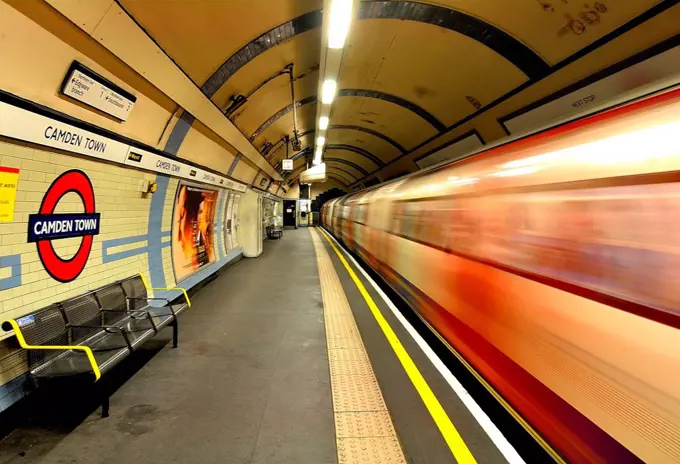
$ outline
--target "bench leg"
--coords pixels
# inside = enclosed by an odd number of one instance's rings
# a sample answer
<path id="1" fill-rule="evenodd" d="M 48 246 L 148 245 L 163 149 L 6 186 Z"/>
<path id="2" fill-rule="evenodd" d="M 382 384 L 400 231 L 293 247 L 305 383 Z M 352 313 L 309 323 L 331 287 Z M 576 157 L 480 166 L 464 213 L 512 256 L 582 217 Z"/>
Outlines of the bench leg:
<path id="1" fill-rule="evenodd" d="M 177 348 L 178 344 L 178 322 L 176 318 L 175 319 L 172 324 L 173 330 L 173 348 Z"/>
<path id="2" fill-rule="evenodd" d="M 105 418 L 109 417 L 109 409 L 110 405 L 109 400 L 109 395 L 107 394 L 103 394 L 101 408 L 102 406 L 102 412 L 101 417 Z"/>

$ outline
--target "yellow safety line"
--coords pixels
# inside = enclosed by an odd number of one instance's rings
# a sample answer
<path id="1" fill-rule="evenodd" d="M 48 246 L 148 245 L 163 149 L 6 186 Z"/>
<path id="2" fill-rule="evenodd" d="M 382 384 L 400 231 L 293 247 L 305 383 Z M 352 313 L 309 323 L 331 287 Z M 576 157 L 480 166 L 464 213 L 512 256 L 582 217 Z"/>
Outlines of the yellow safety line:
<path id="1" fill-rule="evenodd" d="M 477 462 L 440 403 L 408 353 L 364 286 L 344 257 L 328 237 L 325 231 L 321 229 L 322 234 L 336 253 L 362 295 L 396 355 L 432 417 L 458 464 L 472 464 Z"/>
<path id="2" fill-rule="evenodd" d="M 20 327 L 14 318 L 7 321 L 12 327 L 19 343 L 22 348 L 29 350 L 75 350 L 84 351 L 89 361 L 95 376 L 95 381 L 99 380 L 101 376 L 101 373 L 92 352 L 90 347 L 78 345 L 30 345 L 26 343 Z"/>
<path id="3" fill-rule="evenodd" d="M 321 288 L 329 364 L 329 369 L 336 437 L 338 464 L 356 464 L 369 462 L 398 463 L 407 463 L 376 377 L 369 360 L 351 308 L 341 281 L 322 240 L 316 232 L 311 230 L 311 236 L 315 250 Z"/>
<path id="4" fill-rule="evenodd" d="M 180 287 L 164 288 L 154 288 L 149 286 L 146 279 L 143 274 L 140 273 L 140 276 L 147 291 L 150 290 L 174 291 L 179 291 L 183 292 L 183 294 L 187 303 L 188 307 L 191 307 L 191 303 L 187 293 L 185 289 Z"/>
<path id="5" fill-rule="evenodd" d="M 544 439 L 542 435 L 535 430 L 496 390 L 454 347 L 433 328 L 429 322 L 416 312 L 416 314 L 419 318 L 430 330 L 453 354 L 501 405 L 534 439 L 558 464 L 566 464 L 566 460 Z"/>

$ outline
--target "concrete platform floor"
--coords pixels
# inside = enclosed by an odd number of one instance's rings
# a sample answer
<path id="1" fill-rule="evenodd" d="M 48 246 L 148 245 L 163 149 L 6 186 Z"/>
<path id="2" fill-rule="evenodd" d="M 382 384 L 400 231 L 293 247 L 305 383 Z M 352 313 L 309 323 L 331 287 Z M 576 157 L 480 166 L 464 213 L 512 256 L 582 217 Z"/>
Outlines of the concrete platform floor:
<path id="1" fill-rule="evenodd" d="M 96 403 L 87 389 L 29 399 L 32 404 L 24 407 L 26 416 L 22 424 L 0 443 L 0 463 L 86 463 L 90 464 L 165 463 L 308 463 L 319 464 L 336 462 L 335 435 L 319 280 L 315 255 L 307 229 L 286 230 L 284 240 L 266 241 L 264 255 L 257 259 L 246 259 L 227 269 L 192 298 L 194 306 L 180 317 L 180 346 L 174 350 L 169 343 L 172 331 L 162 333 L 114 371 L 103 386 L 116 390 L 111 397 L 111 417 L 101 420 Z"/>

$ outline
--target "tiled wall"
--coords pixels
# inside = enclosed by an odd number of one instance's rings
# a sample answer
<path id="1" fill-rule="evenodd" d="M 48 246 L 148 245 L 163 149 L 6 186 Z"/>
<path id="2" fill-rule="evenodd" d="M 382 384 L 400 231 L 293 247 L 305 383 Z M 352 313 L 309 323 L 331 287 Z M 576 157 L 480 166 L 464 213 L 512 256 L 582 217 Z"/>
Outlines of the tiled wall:
<path id="1" fill-rule="evenodd" d="M 170 243 L 174 202 L 179 180 L 165 176 L 49 150 L 0 138 L 0 166 L 20 168 L 14 222 L 0 224 L 0 321 L 24 315 L 54 302 L 61 301 L 122 278 L 141 273 L 150 278 L 153 287 L 172 287 L 176 285 L 172 263 Z M 40 260 L 34 243 L 27 243 L 27 223 L 29 214 L 37 213 L 46 190 L 60 174 L 71 169 L 83 170 L 89 177 L 95 190 L 96 212 L 101 213 L 100 234 L 94 237 L 94 243 L 86 267 L 77 279 L 69 283 L 61 283 L 49 276 Z M 0 412 L 23 395 L 23 375 L 26 371 L 25 354 L 18 348 L 15 338 L 0 329 Z M 227 191 L 220 191 L 214 227 L 218 239 L 217 261 L 181 283 L 184 288 L 192 287 L 227 263 L 240 255 L 240 249 L 226 255 L 222 238 L 223 215 Z M 75 193 L 69 193 L 59 202 L 56 213 L 83 212 L 82 202 Z M 53 240 L 55 251 L 63 257 L 71 257 L 79 247 L 81 238 Z M 143 193 L 150 181 L 156 181 L 159 189 L 152 195 Z"/>

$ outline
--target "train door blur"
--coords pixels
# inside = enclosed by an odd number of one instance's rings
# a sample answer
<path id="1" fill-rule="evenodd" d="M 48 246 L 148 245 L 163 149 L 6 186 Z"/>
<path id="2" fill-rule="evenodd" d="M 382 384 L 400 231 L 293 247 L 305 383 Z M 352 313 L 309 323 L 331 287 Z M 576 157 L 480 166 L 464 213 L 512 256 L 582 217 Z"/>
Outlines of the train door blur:
<path id="1" fill-rule="evenodd" d="M 392 219 L 392 202 L 387 200 L 386 196 L 378 194 L 378 198 L 373 204 L 373 223 L 372 248 L 376 263 L 376 269 L 380 271 L 384 270 L 383 263 L 387 264 L 389 260 L 391 237 L 387 232 L 390 228 L 390 224 Z"/>
<path id="2" fill-rule="evenodd" d="M 284 227 L 287 226 L 297 227 L 297 210 L 296 212 L 297 204 L 297 200 L 284 200 L 284 204 L 283 219 Z"/>

